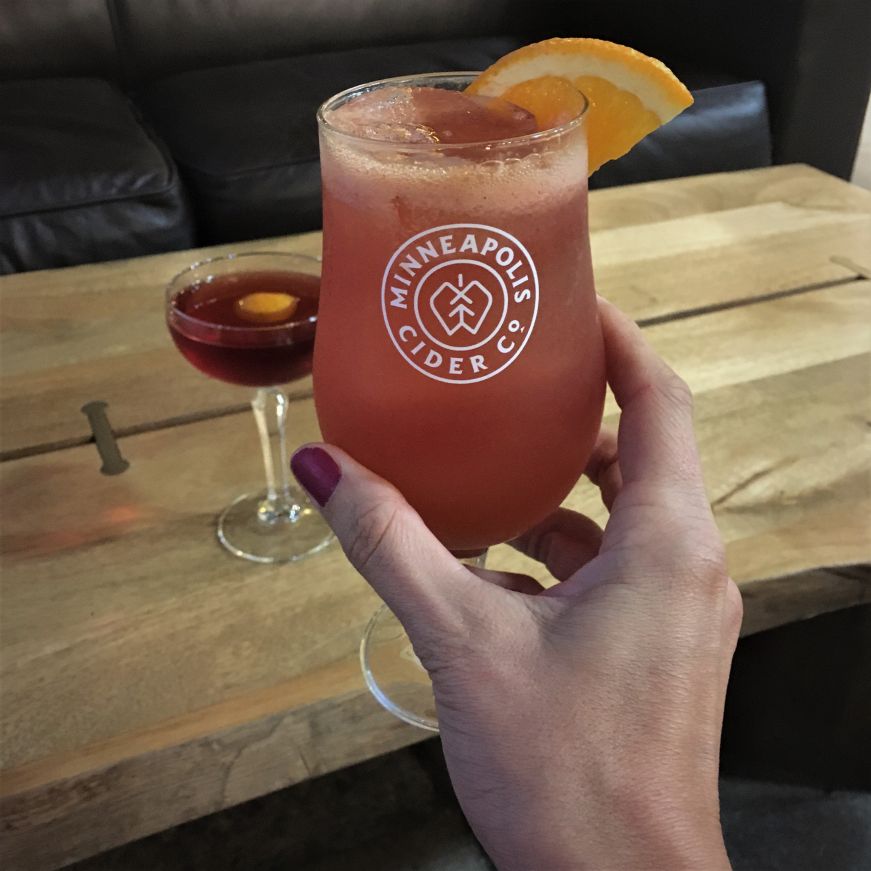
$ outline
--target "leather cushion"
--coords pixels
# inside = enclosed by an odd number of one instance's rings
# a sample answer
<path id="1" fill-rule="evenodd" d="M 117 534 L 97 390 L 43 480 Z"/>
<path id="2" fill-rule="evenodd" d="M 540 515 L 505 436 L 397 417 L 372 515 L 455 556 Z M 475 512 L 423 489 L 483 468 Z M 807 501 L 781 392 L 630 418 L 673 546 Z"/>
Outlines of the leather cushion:
<path id="1" fill-rule="evenodd" d="M 107 0 L 65 0 L 61 2 L 35 2 L 31 0 L 0 0 L 0 80 L 18 80 L 41 76 L 86 75 L 114 78 L 119 72 L 118 51 Z"/>
<path id="2" fill-rule="evenodd" d="M 754 168 L 772 164 L 772 148 L 765 88 L 761 82 L 748 82 L 709 84 L 703 79 L 707 87 L 692 87 L 695 104 L 669 123 L 650 134 L 623 157 L 605 165 L 590 178 L 591 189 L 690 175 Z M 682 78 L 688 84 L 693 82 L 693 73 Z"/>
<path id="3" fill-rule="evenodd" d="M 341 89 L 386 76 L 451 69 L 480 69 L 524 41 L 510 36 L 342 51 L 181 73 L 152 85 L 141 94 L 141 103 L 170 147 L 191 192 L 204 243 L 234 241 L 313 229 L 320 226 L 320 186 L 315 111 L 321 102 Z M 602 168 L 590 181 L 596 187 L 713 171 L 771 164 L 768 116 L 764 88 L 759 82 L 738 82 L 729 76 L 701 71 L 678 64 L 674 68 L 695 92 L 696 105 L 625 157 Z"/>
<path id="4" fill-rule="evenodd" d="M 319 105 L 336 92 L 364 82 L 390 76 L 442 70 L 482 69 L 522 42 L 509 36 L 349 50 L 181 73 L 147 87 L 137 99 L 170 148 L 191 193 L 203 242 L 210 243 L 241 240 L 313 229 L 320 226 L 320 181 L 315 113 Z"/>
<path id="5" fill-rule="evenodd" d="M 545 37 L 562 28 L 572 30 L 559 0 L 539 0 L 534 4 L 524 0 L 310 0 L 150 0 L 108 0 L 113 11 L 119 42 L 124 48 L 121 58 L 130 81 L 144 83 L 182 72 L 322 52 L 413 43 L 428 40 L 464 39 L 508 32 L 526 37 L 526 42 Z M 41 3 L 26 0 L 31 5 L 58 5 Z"/>
<path id="6" fill-rule="evenodd" d="M 192 246 L 194 239 L 189 208 L 172 161 L 143 125 L 128 100 L 112 85 L 102 79 L 49 79 L 0 83 L 0 255 L 0 270 L 7 272 L 54 267 L 140 255 Z"/>

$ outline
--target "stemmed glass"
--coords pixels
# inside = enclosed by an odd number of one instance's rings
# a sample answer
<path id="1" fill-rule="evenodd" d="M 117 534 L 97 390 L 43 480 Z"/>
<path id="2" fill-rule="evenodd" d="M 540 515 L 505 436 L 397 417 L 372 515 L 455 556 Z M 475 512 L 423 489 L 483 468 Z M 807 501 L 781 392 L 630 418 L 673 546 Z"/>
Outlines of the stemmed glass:
<path id="1" fill-rule="evenodd" d="M 216 257 L 191 265 L 173 278 L 166 289 L 165 309 L 170 335 L 183 356 L 201 372 L 220 381 L 257 388 L 251 403 L 262 448 L 266 480 L 266 490 L 240 495 L 220 514 L 216 533 L 220 541 L 233 555 L 259 563 L 292 562 L 325 548 L 332 539 L 331 531 L 306 496 L 290 479 L 286 427 L 289 405 L 286 395 L 278 386 L 309 374 L 317 318 L 321 263 L 313 258 L 285 253 L 257 252 Z"/>
<path id="2" fill-rule="evenodd" d="M 480 554 L 489 546 L 513 538 L 543 519 L 561 503 L 582 473 L 600 427 L 605 388 L 603 345 L 592 274 L 587 216 L 587 146 L 583 112 L 550 129 L 540 130 L 516 107 L 462 94 L 476 73 L 437 73 L 370 83 L 335 95 L 318 112 L 324 204 L 324 270 L 314 372 L 316 410 L 324 438 L 394 484 L 448 549 L 459 556 Z M 369 624 L 360 652 L 366 681 L 376 698 L 404 721 L 437 730 L 432 690 L 397 619 L 385 608 Z"/>

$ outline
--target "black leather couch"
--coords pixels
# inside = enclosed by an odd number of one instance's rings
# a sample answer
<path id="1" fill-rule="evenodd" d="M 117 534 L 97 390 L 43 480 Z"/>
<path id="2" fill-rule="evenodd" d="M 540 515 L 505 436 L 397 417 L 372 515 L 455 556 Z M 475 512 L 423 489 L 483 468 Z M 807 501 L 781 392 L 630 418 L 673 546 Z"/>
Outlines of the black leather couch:
<path id="1" fill-rule="evenodd" d="M 694 91 L 696 105 L 622 159 L 607 165 L 590 180 L 593 187 L 802 160 L 846 178 L 851 169 L 871 80 L 871 4 L 866 0 L 573 0 L 244 0 L 2 0 L 0 7 L 0 272 L 40 269 L 315 229 L 321 224 L 315 109 L 322 100 L 344 87 L 385 76 L 431 70 L 481 69 L 513 47 L 551 35 L 591 35 L 631 44 L 668 62 Z"/>

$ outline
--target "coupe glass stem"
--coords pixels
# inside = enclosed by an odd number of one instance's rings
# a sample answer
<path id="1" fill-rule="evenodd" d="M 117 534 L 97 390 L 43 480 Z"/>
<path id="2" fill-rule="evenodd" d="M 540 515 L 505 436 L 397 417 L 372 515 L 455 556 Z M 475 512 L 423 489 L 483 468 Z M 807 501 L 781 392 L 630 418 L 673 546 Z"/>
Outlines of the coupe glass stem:
<path id="1" fill-rule="evenodd" d="M 258 389 L 252 401 L 252 406 L 261 442 L 267 487 L 267 496 L 258 507 L 258 518 L 265 523 L 272 524 L 280 519 L 296 521 L 303 509 L 293 497 L 290 485 L 286 429 L 288 402 L 286 395 L 279 389 L 271 387 Z"/>

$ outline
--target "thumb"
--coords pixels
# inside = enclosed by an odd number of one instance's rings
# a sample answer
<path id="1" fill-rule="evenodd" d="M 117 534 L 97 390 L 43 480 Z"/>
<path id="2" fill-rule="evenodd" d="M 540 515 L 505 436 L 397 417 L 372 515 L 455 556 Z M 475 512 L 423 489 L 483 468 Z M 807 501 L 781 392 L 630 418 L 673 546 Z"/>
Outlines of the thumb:
<path id="1" fill-rule="evenodd" d="M 384 600 L 406 629 L 413 642 L 432 630 L 443 631 L 456 622 L 461 601 L 468 597 L 477 579 L 460 564 L 434 536 L 396 488 L 359 464 L 343 451 L 335 447 L 310 444 L 297 449 L 291 460 L 292 471 L 300 483 L 318 504 L 324 517 L 335 533 L 350 562 Z"/>

